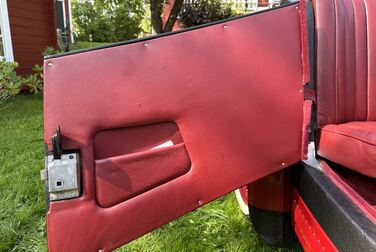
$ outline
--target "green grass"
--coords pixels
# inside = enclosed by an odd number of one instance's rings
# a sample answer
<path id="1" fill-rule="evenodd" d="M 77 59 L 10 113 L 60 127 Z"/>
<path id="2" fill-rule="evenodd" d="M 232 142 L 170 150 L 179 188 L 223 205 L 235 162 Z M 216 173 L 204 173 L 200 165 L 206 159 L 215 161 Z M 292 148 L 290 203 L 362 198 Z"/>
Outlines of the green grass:
<path id="1" fill-rule="evenodd" d="M 77 41 L 77 43 L 70 45 L 70 51 L 73 51 L 88 48 L 93 47 L 105 45 L 110 43 L 91 42 L 87 41 Z"/>
<path id="2" fill-rule="evenodd" d="M 47 251 L 46 246 L 44 189 L 38 173 L 44 165 L 43 156 L 43 129 L 42 96 L 19 96 L 7 107 L 0 110 L 0 251 Z M 205 206 L 193 212 L 122 247 L 117 251 L 210 251 L 275 251 L 259 238 L 238 208 L 234 194 L 232 193 Z M 299 245 L 295 245 L 294 251 L 301 250 Z M 289 251 L 279 249 L 278 251 Z"/>
<path id="3" fill-rule="evenodd" d="M 41 96 L 20 96 L 5 108 L 0 108 L 0 220 L 0 251 L 46 251 L 44 212 L 45 214 L 44 191 L 43 186 L 39 178 L 39 172 L 44 165 L 43 156 L 43 125 L 42 102 Z"/>

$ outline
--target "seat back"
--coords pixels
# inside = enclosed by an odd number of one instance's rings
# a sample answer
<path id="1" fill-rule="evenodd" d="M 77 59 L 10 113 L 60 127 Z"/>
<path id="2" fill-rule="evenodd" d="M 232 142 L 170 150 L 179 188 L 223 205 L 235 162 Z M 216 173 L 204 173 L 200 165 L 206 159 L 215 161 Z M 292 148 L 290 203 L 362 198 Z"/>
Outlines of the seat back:
<path id="1" fill-rule="evenodd" d="M 316 35 L 316 73 L 317 95 L 317 122 L 319 128 L 329 124 L 338 124 L 353 121 L 359 121 L 376 120 L 376 0 L 313 0 L 315 13 Z"/>

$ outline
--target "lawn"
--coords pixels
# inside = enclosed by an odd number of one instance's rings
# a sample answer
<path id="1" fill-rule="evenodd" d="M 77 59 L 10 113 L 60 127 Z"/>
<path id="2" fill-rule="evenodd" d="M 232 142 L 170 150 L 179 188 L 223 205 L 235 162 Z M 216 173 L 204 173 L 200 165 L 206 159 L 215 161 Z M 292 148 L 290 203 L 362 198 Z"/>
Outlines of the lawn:
<path id="1" fill-rule="evenodd" d="M 77 41 L 77 43 L 73 44 L 70 45 L 70 51 L 73 51 L 88 48 L 100 46 L 102 46 L 110 43 L 93 42 L 85 41 Z"/>
<path id="2" fill-rule="evenodd" d="M 0 108 L 0 251 L 46 251 L 45 211 L 44 190 L 39 173 L 44 164 L 43 157 L 43 100 L 41 95 L 35 96 L 19 96 L 9 105 L 5 108 Z M 238 208 L 234 194 L 231 193 L 169 224 L 122 247 L 117 251 L 240 251 L 275 251 L 259 238 L 253 230 L 249 223 L 242 215 Z M 301 251 L 300 246 L 295 244 L 294 251 Z M 278 251 L 290 251 L 279 249 Z"/>

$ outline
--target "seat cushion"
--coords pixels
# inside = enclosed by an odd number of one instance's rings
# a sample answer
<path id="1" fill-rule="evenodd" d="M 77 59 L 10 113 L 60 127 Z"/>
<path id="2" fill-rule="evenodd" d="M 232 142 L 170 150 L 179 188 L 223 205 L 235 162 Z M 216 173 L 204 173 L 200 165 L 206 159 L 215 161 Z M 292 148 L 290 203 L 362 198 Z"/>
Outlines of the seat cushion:
<path id="1" fill-rule="evenodd" d="M 376 121 L 366 121 L 360 122 L 356 121 L 342 124 L 332 124 L 324 126 L 321 130 L 318 153 L 321 156 L 341 165 L 356 171 L 370 177 L 376 178 Z"/>

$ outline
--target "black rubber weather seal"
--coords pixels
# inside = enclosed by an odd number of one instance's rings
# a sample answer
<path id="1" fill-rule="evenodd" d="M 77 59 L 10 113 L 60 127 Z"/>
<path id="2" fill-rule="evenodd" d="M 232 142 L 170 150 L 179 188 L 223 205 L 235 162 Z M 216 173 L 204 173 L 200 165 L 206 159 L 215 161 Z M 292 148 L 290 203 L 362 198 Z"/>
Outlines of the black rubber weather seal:
<path id="1" fill-rule="evenodd" d="M 362 213 L 360 209 L 355 205 L 351 201 L 343 192 L 339 190 L 329 178 L 320 170 L 304 164 L 304 167 L 298 167 L 295 171 L 294 186 L 312 213 L 315 218 L 336 247 L 341 251 L 347 251 L 351 252 L 358 251 L 376 251 L 376 225 Z"/>

